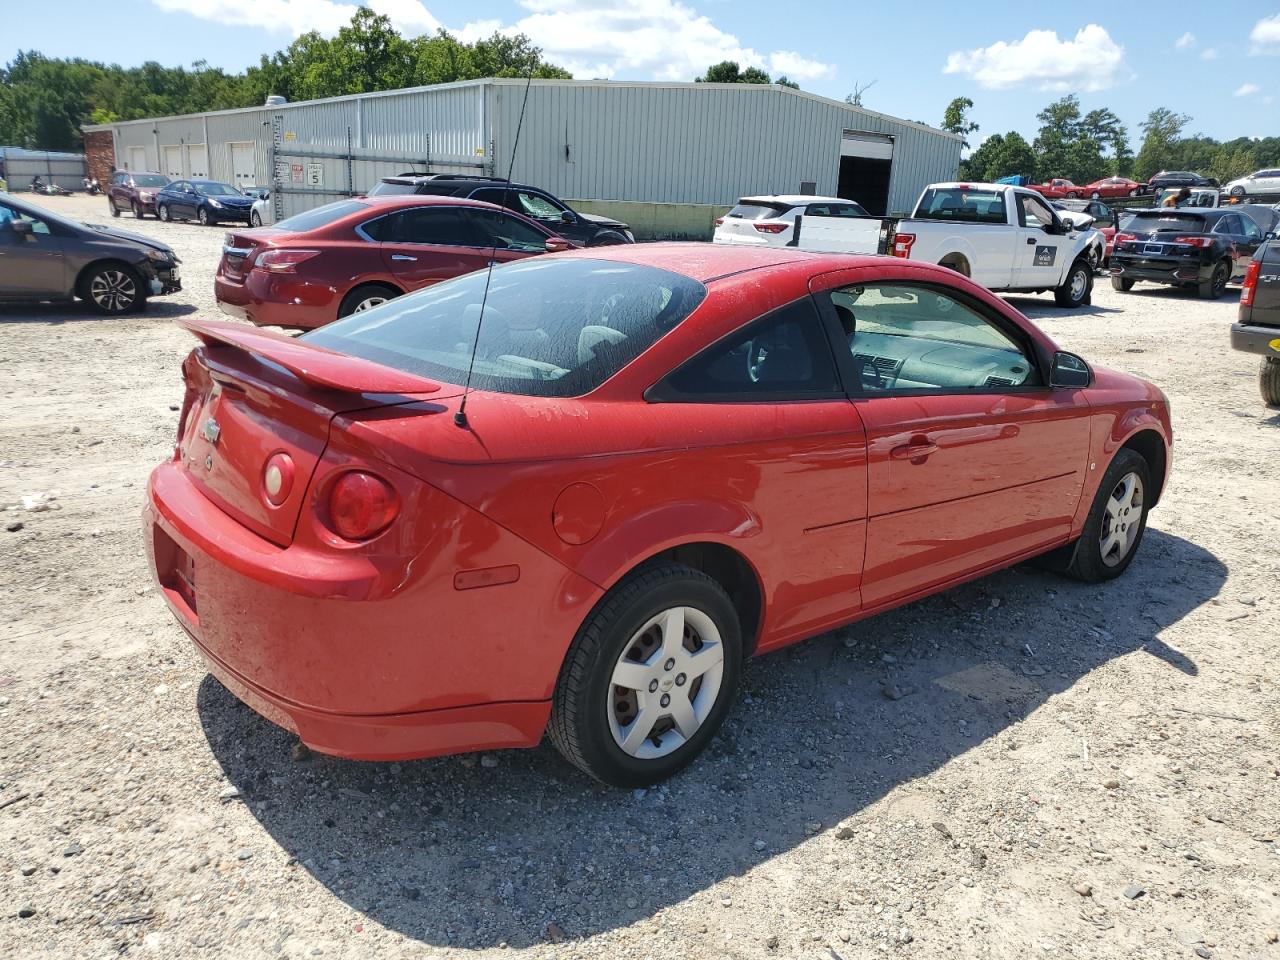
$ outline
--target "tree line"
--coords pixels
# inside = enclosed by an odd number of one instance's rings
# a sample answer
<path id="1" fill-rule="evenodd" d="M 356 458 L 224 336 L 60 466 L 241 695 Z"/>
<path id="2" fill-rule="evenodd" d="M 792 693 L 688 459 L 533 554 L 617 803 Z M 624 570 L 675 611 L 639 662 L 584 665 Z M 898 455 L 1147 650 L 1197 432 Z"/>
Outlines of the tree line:
<path id="1" fill-rule="evenodd" d="M 1016 131 L 989 136 L 960 163 L 960 178 L 989 182 L 1006 176 L 1025 175 L 1038 182 L 1060 177 L 1082 185 L 1107 176 L 1122 176 L 1144 181 L 1162 170 L 1191 170 L 1217 179 L 1223 183 L 1267 166 L 1280 166 L 1280 137 L 1238 138 L 1224 142 L 1201 135 L 1183 136 L 1191 118 L 1162 107 L 1152 110 L 1139 126 L 1143 138 L 1136 156 L 1131 150 L 1127 129 L 1113 112 L 1104 108 L 1082 113 L 1078 97 L 1069 94 L 1051 103 L 1036 115 L 1041 125 L 1034 140 L 1030 143 Z M 944 114 L 942 127 L 965 138 L 977 132 L 979 126 L 967 118 L 974 101 L 960 96 L 951 101 Z"/>
<path id="2" fill-rule="evenodd" d="M 572 78 L 569 72 L 544 60 L 541 51 L 525 35 L 505 36 L 498 33 L 468 45 L 442 30 L 433 35 L 405 39 L 391 25 L 389 18 L 362 7 L 332 39 L 310 31 L 242 73 L 229 73 L 199 60 L 186 69 L 148 62 L 132 69 L 83 59 L 52 59 L 32 50 L 21 52 L 0 70 L 0 144 L 56 150 L 82 147 L 81 125 L 261 105 L 268 95 L 280 95 L 294 101 L 490 77 Z"/>

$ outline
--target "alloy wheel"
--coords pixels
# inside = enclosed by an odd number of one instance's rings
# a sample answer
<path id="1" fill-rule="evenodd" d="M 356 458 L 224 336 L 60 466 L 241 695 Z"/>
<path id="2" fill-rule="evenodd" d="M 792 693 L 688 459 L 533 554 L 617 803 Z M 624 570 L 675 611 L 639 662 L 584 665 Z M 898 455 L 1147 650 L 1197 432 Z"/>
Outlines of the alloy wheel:
<path id="1" fill-rule="evenodd" d="M 108 313 L 121 313 L 132 307 L 137 299 L 137 287 L 133 277 L 121 270 L 108 269 L 98 272 L 91 280 L 89 289 L 90 297 L 99 308 Z"/>
<path id="2" fill-rule="evenodd" d="M 168 205 L 160 205 L 158 209 L 158 215 L 160 220 L 167 222 L 170 220 Z"/>
<path id="3" fill-rule="evenodd" d="M 607 706 L 609 727 L 615 743 L 623 752 L 638 759 L 654 759 L 667 756 L 691 740 L 713 709 L 720 695 L 724 669 L 724 646 L 713 618 L 692 606 L 668 608 L 650 619 L 631 637 L 613 669 Z"/>
<path id="4" fill-rule="evenodd" d="M 1144 498 L 1142 480 L 1136 472 L 1130 472 L 1122 476 L 1112 491 L 1107 501 L 1099 538 L 1099 549 L 1103 563 L 1109 567 L 1116 567 L 1126 558 L 1137 541 L 1141 528 Z"/>
<path id="5" fill-rule="evenodd" d="M 358 313 L 367 311 L 388 301 L 390 298 L 379 295 L 371 295 L 358 303 L 351 312 Z"/>

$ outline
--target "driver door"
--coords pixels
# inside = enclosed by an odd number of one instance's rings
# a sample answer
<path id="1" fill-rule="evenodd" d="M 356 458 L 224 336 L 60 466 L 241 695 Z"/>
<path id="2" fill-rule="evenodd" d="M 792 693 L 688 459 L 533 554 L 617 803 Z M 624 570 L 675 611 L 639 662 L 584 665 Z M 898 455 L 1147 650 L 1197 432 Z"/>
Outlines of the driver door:
<path id="1" fill-rule="evenodd" d="M 1048 204 L 1038 197 L 1029 194 L 1017 193 L 1016 200 L 1019 226 L 1014 281 L 1015 286 L 1028 289 L 1057 287 L 1068 264 L 1062 260 L 1070 255 L 1069 242 L 1065 236 L 1052 232 L 1056 228 L 1057 220 Z"/>
<path id="2" fill-rule="evenodd" d="M 546 243 L 550 236 L 523 220 L 500 211 L 477 208 L 469 208 L 464 212 L 481 244 L 489 246 L 493 261 L 498 265 L 547 252 Z"/>

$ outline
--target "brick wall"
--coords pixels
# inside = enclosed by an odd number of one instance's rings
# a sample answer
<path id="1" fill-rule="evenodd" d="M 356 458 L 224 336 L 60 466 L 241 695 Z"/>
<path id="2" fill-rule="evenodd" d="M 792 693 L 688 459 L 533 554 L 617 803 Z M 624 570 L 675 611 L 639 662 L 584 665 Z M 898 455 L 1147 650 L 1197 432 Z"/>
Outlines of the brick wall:
<path id="1" fill-rule="evenodd" d="M 96 178 L 101 186 L 105 190 L 110 181 L 112 172 L 115 166 L 115 160 L 113 136 L 111 131 L 89 131 L 84 133 L 84 147 L 89 176 Z"/>

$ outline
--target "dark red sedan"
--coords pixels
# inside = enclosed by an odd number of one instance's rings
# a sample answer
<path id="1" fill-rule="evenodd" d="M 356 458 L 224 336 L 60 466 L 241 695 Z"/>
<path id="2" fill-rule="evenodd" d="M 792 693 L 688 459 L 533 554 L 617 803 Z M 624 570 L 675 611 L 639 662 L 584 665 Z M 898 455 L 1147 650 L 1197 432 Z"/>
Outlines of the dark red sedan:
<path id="1" fill-rule="evenodd" d="M 1085 197 L 1095 199 L 1134 198 L 1148 191 L 1146 184 L 1126 178 L 1117 176 L 1097 180 L 1081 188 Z"/>
<path id="2" fill-rule="evenodd" d="M 228 233 L 215 279 L 215 296 L 223 312 L 259 324 L 311 329 L 370 308 L 400 295 L 485 267 L 548 252 L 564 251 L 577 246 L 527 218 L 489 203 L 430 196 L 384 196 L 342 200 L 290 217 L 270 227 Z"/>
<path id="3" fill-rule="evenodd" d="M 1157 387 L 1066 353 L 1011 306 L 952 270 L 900 260 L 703 244 L 643 244 L 577 251 L 463 276 L 295 338 L 225 322 L 180 321 L 202 341 L 183 364 L 186 390 L 174 455 L 150 476 L 145 542 L 163 595 L 218 679 L 247 704 L 325 754 L 383 760 L 537 744 L 545 734 L 581 769 L 613 785 L 649 784 L 673 773 L 704 749 L 728 711 L 746 659 L 1049 552 L 1073 575 L 1093 583 L 1119 576 L 1133 560 L 1171 464 L 1169 403 Z"/>

